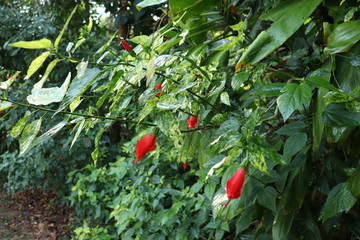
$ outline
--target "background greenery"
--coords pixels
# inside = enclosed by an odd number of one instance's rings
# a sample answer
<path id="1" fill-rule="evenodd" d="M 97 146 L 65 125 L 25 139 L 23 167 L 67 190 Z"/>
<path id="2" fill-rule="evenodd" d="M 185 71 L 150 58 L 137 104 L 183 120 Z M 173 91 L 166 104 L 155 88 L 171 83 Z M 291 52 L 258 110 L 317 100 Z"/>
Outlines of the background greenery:
<path id="1" fill-rule="evenodd" d="M 360 134 L 359 89 L 360 35 L 359 0 L 330 1 L 311 0 L 291 1 L 275 0 L 237 1 L 154 0 L 120 1 L 71 1 L 4 1 L 0 2 L 0 68 L 1 72 L 0 123 L 0 180 L 8 191 L 22 191 L 28 189 L 40 189 L 57 192 L 66 204 L 72 206 L 78 220 L 73 233 L 75 239 L 354 239 L 360 238 L 359 202 L 360 188 L 359 148 Z M 242 196 L 229 202 L 225 192 L 226 181 L 241 167 L 246 168 L 247 173 Z M 133 165 L 137 140 L 150 133 L 156 133 L 156 150 L 145 155 L 145 160 Z M 187 129 L 187 119 L 197 115 L 199 122 L 197 129 Z M 119 39 L 126 39 L 136 54 L 132 56 L 122 48 Z M 111 15 L 102 18 L 96 13 L 101 5 Z M 158 98 L 155 86 L 162 82 L 162 94 Z M 183 169 L 184 162 L 189 162 L 189 168 Z"/>

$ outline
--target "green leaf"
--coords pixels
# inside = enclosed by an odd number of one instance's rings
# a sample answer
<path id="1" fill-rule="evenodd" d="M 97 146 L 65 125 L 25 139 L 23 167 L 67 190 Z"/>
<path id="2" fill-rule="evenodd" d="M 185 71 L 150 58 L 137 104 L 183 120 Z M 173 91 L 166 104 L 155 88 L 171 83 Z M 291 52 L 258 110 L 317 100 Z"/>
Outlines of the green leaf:
<path id="1" fill-rule="evenodd" d="M 117 33 L 114 33 L 110 39 L 109 39 L 107 43 L 102 46 L 96 51 L 94 55 L 97 55 L 105 51 L 109 47 L 113 40 L 117 35 Z"/>
<path id="2" fill-rule="evenodd" d="M 348 51 L 356 42 L 360 40 L 360 20 L 355 20 L 346 22 L 343 23 L 338 25 L 330 35 L 327 40 L 327 45 L 325 49 L 324 50 L 325 53 L 329 53 L 331 54 Z"/>
<path id="3" fill-rule="evenodd" d="M 250 73 L 249 72 L 241 71 L 243 72 L 236 73 L 233 77 L 231 82 L 231 86 L 234 91 L 239 91 L 243 83 L 249 79 Z"/>
<path id="4" fill-rule="evenodd" d="M 240 71 L 245 65 L 250 64 L 254 64 L 258 62 L 267 56 L 279 47 L 301 27 L 305 21 L 322 1 L 320 0 L 301 0 L 303 1 L 298 1 L 285 9 L 281 5 L 276 8 L 280 9 L 280 13 L 275 17 L 275 14 L 270 17 L 277 21 L 272 24 L 270 28 L 265 31 L 261 32 L 248 48 L 244 52 L 236 66 L 236 71 Z"/>
<path id="5" fill-rule="evenodd" d="M 107 129 L 109 127 L 101 127 L 98 131 L 95 138 L 94 142 L 95 146 L 95 150 L 91 153 L 91 156 L 94 162 L 94 164 L 95 166 L 99 157 L 99 146 L 100 140 L 103 134 Z"/>
<path id="6" fill-rule="evenodd" d="M 306 84 L 302 83 L 299 85 L 295 83 L 290 83 L 285 86 L 281 91 L 282 95 L 278 97 L 277 101 L 280 112 L 282 115 L 285 121 L 290 117 L 293 112 L 303 104 L 311 100 L 312 92 L 311 88 Z"/>
<path id="7" fill-rule="evenodd" d="M 355 197 L 359 197 L 360 195 L 360 170 L 358 169 L 351 175 L 347 182 L 347 185 L 349 189 Z"/>
<path id="8" fill-rule="evenodd" d="M 326 105 L 324 97 L 328 91 L 327 89 L 323 88 L 319 88 L 317 92 L 315 103 L 315 115 L 313 119 L 313 126 L 312 130 L 313 134 L 313 152 L 315 152 L 319 149 L 322 137 L 323 136 L 324 126 L 322 119 L 322 115 L 324 110 L 325 110 Z M 327 61 L 323 66 L 324 72 L 324 74 L 320 74 L 320 77 L 328 82 L 330 81 L 331 73 L 331 61 Z"/>
<path id="9" fill-rule="evenodd" d="M 9 45 L 9 46 L 22 48 L 29 49 L 38 49 L 53 48 L 53 44 L 52 43 L 49 39 L 44 38 L 40 40 L 30 41 L 20 41 L 10 44 Z"/>
<path id="10" fill-rule="evenodd" d="M 212 201 L 213 196 L 215 192 L 216 187 L 216 183 L 215 182 L 211 182 L 205 186 L 204 192 L 207 198 L 211 201 Z"/>
<path id="11" fill-rule="evenodd" d="M 71 143 L 70 148 L 71 149 L 74 144 L 79 136 L 85 125 L 85 119 L 83 119 L 77 124 L 78 126 L 78 128 Z"/>
<path id="12" fill-rule="evenodd" d="M 50 52 L 43 52 L 43 53 L 32 61 L 28 69 L 26 77 L 25 76 L 24 80 L 28 79 L 39 69 L 50 54 Z"/>
<path id="13" fill-rule="evenodd" d="M 252 148 L 254 149 L 249 150 L 247 156 L 247 160 L 250 161 L 251 164 L 260 171 L 265 173 L 269 173 L 267 165 L 265 159 L 265 155 L 264 157 L 263 152 L 256 148 Z"/>
<path id="14" fill-rule="evenodd" d="M 150 6 L 156 5 L 167 2 L 167 0 L 144 0 L 142 1 L 136 5 L 137 7 L 144 8 Z"/>
<path id="15" fill-rule="evenodd" d="M 277 192 L 273 187 L 267 186 L 267 187 L 263 189 L 258 193 L 257 198 L 257 199 L 259 203 L 260 204 L 266 208 L 270 209 L 271 211 L 276 212 L 276 204 Z"/>
<path id="16" fill-rule="evenodd" d="M 81 96 L 91 85 L 100 71 L 99 69 L 95 68 L 89 69 L 85 67 L 87 67 L 87 63 L 81 63 L 77 66 L 79 66 L 77 75 L 72 81 L 61 105 L 59 109 L 60 112 L 63 109 L 77 98 L 80 98 Z"/>
<path id="17" fill-rule="evenodd" d="M 58 49 L 58 46 L 61 40 L 63 35 L 69 24 L 71 19 L 75 13 L 78 6 L 77 4 L 75 7 L 70 14 L 70 15 L 67 19 L 60 33 L 56 39 L 54 45 L 55 49 Z"/>
<path id="18" fill-rule="evenodd" d="M 329 90 L 335 91 L 339 91 L 336 87 L 329 83 L 329 81 L 323 78 L 319 77 L 310 77 L 306 79 L 305 80 L 314 86 L 318 88 L 320 88 L 322 87 Z"/>
<path id="19" fill-rule="evenodd" d="M 222 102 L 227 105 L 229 106 L 231 105 L 230 103 L 229 94 L 226 92 L 222 92 L 220 96 L 220 98 L 221 102 Z"/>
<path id="20" fill-rule="evenodd" d="M 24 115 L 15 125 L 12 129 L 10 133 L 10 135 L 14 138 L 18 137 L 21 133 L 24 127 L 27 122 L 29 117 L 31 114 L 31 112 L 30 111 L 26 111 Z"/>
<path id="21" fill-rule="evenodd" d="M 306 144 L 308 139 L 306 133 L 297 133 L 299 134 L 292 135 L 287 139 L 284 145 L 284 150 L 283 152 L 285 159 L 289 159 L 301 150 Z"/>
<path id="22" fill-rule="evenodd" d="M 248 228 L 251 224 L 253 220 L 254 207 L 252 206 L 251 206 L 247 208 L 246 209 L 240 216 L 237 222 L 236 223 L 236 232 L 237 236 L 239 234 Z"/>
<path id="23" fill-rule="evenodd" d="M 281 95 L 281 89 L 286 85 L 282 83 L 271 83 L 273 84 L 268 84 L 262 85 L 259 89 L 252 92 L 251 91 L 251 95 L 253 95 L 261 97 L 272 97 Z"/>
<path id="24" fill-rule="evenodd" d="M 181 0 L 183 1 L 175 0 L 169 0 L 169 4 L 171 13 L 174 15 L 178 15 L 183 13 L 186 11 L 185 17 L 184 15 L 183 17 L 184 19 L 192 17 L 197 17 L 202 13 L 207 11 L 213 8 L 218 4 L 218 0 Z"/>
<path id="25" fill-rule="evenodd" d="M 33 141 L 38 133 L 40 129 L 42 121 L 41 118 L 39 119 L 34 121 L 25 127 L 22 133 L 21 137 L 19 141 L 20 147 L 20 151 L 19 156 L 20 156 L 26 153 L 31 147 L 31 145 Z"/>
<path id="26" fill-rule="evenodd" d="M 274 223 L 272 229 L 272 239 L 287 239 L 288 236 L 292 225 L 295 213 L 296 212 L 286 213 L 285 213 L 283 209 L 277 212 Z"/>
<path id="27" fill-rule="evenodd" d="M 348 211 L 353 207 L 356 202 L 356 198 L 355 198 L 347 187 L 345 183 L 341 183 L 336 186 L 330 191 L 327 199 L 321 210 L 320 215 L 320 219 L 324 221 L 344 211 Z"/>
<path id="28" fill-rule="evenodd" d="M 324 111 L 322 117 L 324 124 L 328 126 L 338 127 L 342 127 L 359 126 L 360 124 L 360 113 L 356 113 L 348 111 L 346 107 L 345 103 L 334 103 L 329 105 L 328 105 Z"/>
<path id="29" fill-rule="evenodd" d="M 274 132 L 280 135 L 292 136 L 292 135 L 304 132 L 305 130 L 305 123 L 302 121 L 294 121 L 296 122 L 292 122 L 288 124 L 287 124 L 281 128 Z"/>

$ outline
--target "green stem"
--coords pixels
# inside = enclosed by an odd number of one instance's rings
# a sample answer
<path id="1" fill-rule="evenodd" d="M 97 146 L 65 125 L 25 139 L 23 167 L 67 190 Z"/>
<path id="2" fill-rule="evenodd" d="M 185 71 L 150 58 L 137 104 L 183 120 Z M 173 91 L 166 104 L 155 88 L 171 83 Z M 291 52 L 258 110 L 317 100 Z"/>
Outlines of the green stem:
<path id="1" fill-rule="evenodd" d="M 158 126 L 155 124 L 145 122 L 141 122 L 130 120 L 119 118 L 111 117 L 107 117 L 95 115 L 90 115 L 72 112 L 64 111 L 59 111 L 51 109 L 40 107 L 22 103 L 7 99 L 1 98 L 0 99 L 2 101 L 4 101 L 12 103 L 16 105 L 28 108 L 30 108 L 42 111 L 50 112 L 59 113 L 67 115 L 81 116 L 87 118 L 93 118 L 105 120 L 110 120 L 124 122 L 129 123 L 140 124 L 148 126 Z"/>

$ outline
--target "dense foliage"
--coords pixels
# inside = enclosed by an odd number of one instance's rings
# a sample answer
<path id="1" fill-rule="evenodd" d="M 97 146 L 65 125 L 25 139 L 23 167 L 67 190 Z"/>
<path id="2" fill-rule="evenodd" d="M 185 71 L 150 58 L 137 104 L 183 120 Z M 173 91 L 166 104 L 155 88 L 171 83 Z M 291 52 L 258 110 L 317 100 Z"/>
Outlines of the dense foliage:
<path id="1" fill-rule="evenodd" d="M 80 6 L 74 8 L 59 35 L 13 42 L 7 47 L 37 53 L 27 70 L 0 83 L 1 136 L 0 179 L 10 191 L 31 187 L 58 188 L 77 215 L 80 224 L 74 228 L 75 239 L 351 239 L 360 238 L 359 198 L 360 194 L 360 104 L 360 26 L 358 0 L 331 1 L 312 0 L 290 1 L 275 0 L 245 1 L 148 0 L 131 2 L 131 11 L 152 8 L 158 11 L 170 5 L 152 31 L 130 30 L 130 39 L 111 33 L 101 47 L 93 43 L 97 36 L 91 18 L 75 38 L 67 37 L 68 28 Z M 63 69 L 62 65 L 70 66 L 62 79 L 51 84 L 52 75 Z M 82 46 L 90 52 L 81 51 Z"/>

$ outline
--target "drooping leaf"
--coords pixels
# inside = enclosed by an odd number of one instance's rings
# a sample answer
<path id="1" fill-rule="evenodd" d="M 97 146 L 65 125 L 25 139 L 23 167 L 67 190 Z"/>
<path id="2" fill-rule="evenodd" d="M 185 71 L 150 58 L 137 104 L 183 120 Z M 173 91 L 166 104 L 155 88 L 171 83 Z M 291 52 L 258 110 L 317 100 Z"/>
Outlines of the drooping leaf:
<path id="1" fill-rule="evenodd" d="M 302 121 L 294 121 L 296 122 L 292 122 L 288 124 L 287 124 L 281 128 L 274 132 L 281 135 L 283 135 L 290 136 L 301 133 L 305 131 L 305 123 Z"/>
<path id="2" fill-rule="evenodd" d="M 65 127 L 68 122 L 65 120 L 60 122 L 59 123 L 52 127 L 47 131 L 35 139 L 32 143 L 30 147 L 33 147 L 43 142 L 44 142 L 53 136 L 58 132 L 64 127 Z"/>
<path id="3" fill-rule="evenodd" d="M 291 83 L 287 85 L 281 90 L 282 94 L 282 95 L 278 97 L 277 101 L 280 112 L 282 115 L 284 119 L 284 121 L 288 119 L 294 111 L 298 108 L 303 104 L 311 100 L 312 92 L 311 88 L 306 84 L 302 83 L 299 85 L 295 83 Z"/>
<path id="4" fill-rule="evenodd" d="M 19 154 L 20 156 L 25 154 L 31 147 L 31 145 L 33 141 L 38 133 L 40 129 L 42 121 L 42 119 L 41 118 L 32 122 L 24 128 L 20 140 L 19 139 L 20 149 Z"/>
<path id="5" fill-rule="evenodd" d="M 360 40 L 360 20 L 352 20 L 338 25 L 330 35 L 327 40 L 327 45 L 325 49 L 324 50 L 325 53 L 329 53 L 332 54 L 346 51 L 350 49 L 356 42 Z"/>
<path id="6" fill-rule="evenodd" d="M 180 1 L 176 0 L 169 0 L 170 11 L 171 11 L 173 15 L 178 15 L 183 13 L 186 12 L 185 16 L 183 16 L 184 19 L 189 18 L 193 16 L 199 16 L 200 14 L 213 8 L 218 4 L 218 0 L 184 0 Z"/>
<path id="7" fill-rule="evenodd" d="M 284 211 L 285 210 L 281 209 L 277 212 L 275 219 L 272 229 L 272 239 L 287 239 L 289 233 L 292 225 L 295 213 L 295 212 L 288 213 L 284 213 Z"/>
<path id="8" fill-rule="evenodd" d="M 21 71 L 17 71 L 14 75 L 11 76 L 11 78 L 4 82 L 0 82 L 0 89 L 8 89 L 15 80 L 20 72 Z"/>
<path id="9" fill-rule="evenodd" d="M 222 92 L 220 96 L 220 98 L 221 102 L 222 102 L 227 105 L 229 106 L 231 105 L 230 103 L 229 94 L 226 92 Z"/>
<path id="10" fill-rule="evenodd" d="M 49 48 L 49 49 L 53 47 L 53 45 L 51 41 L 48 39 L 44 38 L 40 40 L 30 41 L 20 41 L 10 44 L 9 45 L 9 46 L 22 48 L 29 49 L 44 49 Z"/>
<path id="11" fill-rule="evenodd" d="M 50 54 L 50 52 L 43 52 L 43 53 L 32 61 L 28 69 L 26 77 L 24 78 L 25 80 L 28 79 L 39 69 Z"/>
<path id="12" fill-rule="evenodd" d="M 354 205 L 356 203 L 356 199 L 352 194 L 345 183 L 341 183 L 336 186 L 330 191 L 327 199 L 321 210 L 320 215 L 320 219 L 324 221 L 342 212 L 346 211 L 346 212 L 350 210 Z"/>
<path id="13" fill-rule="evenodd" d="M 100 70 L 96 68 L 88 69 L 86 63 L 80 63 L 77 75 L 72 81 L 60 107 L 59 110 L 63 109 L 77 98 L 80 98 L 83 93 L 90 87 L 92 83 L 96 78 L 96 77 L 100 71 Z"/>
<path id="14" fill-rule="evenodd" d="M 276 204 L 277 192 L 274 187 L 267 186 L 258 193 L 257 198 L 257 199 L 259 203 L 260 204 L 266 208 L 270 209 L 271 211 L 276 212 Z"/>
<path id="15" fill-rule="evenodd" d="M 30 111 L 26 111 L 23 117 L 15 124 L 10 133 L 10 135 L 14 138 L 18 137 L 21 133 L 31 114 L 31 112 Z"/>

